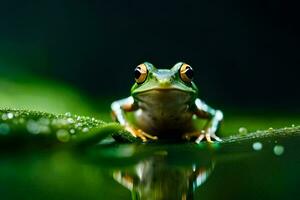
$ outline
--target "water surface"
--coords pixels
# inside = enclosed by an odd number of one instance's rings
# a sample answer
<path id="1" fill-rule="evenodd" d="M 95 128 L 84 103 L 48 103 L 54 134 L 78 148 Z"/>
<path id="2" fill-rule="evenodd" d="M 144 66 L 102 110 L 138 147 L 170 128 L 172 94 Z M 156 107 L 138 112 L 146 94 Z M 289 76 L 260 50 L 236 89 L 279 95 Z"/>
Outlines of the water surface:
<path id="1" fill-rule="evenodd" d="M 292 198 L 300 195 L 298 184 L 300 176 L 300 166 L 299 147 L 300 137 L 295 137 L 257 139 L 240 142 L 209 145 L 205 143 L 199 145 L 189 144 L 117 144 L 99 145 L 82 152 L 61 150 L 34 150 L 10 152 L 2 152 L 0 163 L 0 183 L 1 199 L 64 199 L 68 198 L 77 199 L 198 199 L 275 199 Z"/>

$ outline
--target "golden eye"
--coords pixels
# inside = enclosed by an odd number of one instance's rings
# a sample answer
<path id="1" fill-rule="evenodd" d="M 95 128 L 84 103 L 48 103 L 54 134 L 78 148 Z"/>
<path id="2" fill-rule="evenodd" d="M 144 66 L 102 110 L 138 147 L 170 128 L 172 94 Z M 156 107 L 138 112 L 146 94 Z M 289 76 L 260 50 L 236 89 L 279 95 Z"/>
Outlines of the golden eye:
<path id="1" fill-rule="evenodd" d="M 194 71 L 193 71 L 192 67 L 187 64 L 182 64 L 181 68 L 180 69 L 180 77 L 184 82 L 189 83 L 193 80 L 194 75 Z"/>
<path id="2" fill-rule="evenodd" d="M 146 80 L 148 72 L 147 68 L 145 64 L 141 64 L 139 65 L 135 68 L 134 73 L 136 83 L 140 84 L 144 82 Z"/>

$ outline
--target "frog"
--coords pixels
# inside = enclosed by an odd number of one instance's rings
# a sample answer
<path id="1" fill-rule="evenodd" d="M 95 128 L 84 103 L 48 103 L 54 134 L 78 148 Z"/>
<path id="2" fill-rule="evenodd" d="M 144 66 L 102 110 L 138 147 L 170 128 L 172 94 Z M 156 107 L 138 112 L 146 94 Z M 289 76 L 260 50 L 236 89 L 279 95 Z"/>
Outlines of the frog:
<path id="1" fill-rule="evenodd" d="M 212 143 L 215 141 L 222 141 L 222 139 L 215 134 L 218 130 L 223 119 L 223 112 L 210 106 L 198 97 L 199 90 L 194 81 L 194 69 L 188 64 L 183 62 L 179 62 L 169 69 L 167 68 L 158 68 L 149 62 L 145 62 L 135 67 L 134 72 L 134 78 L 135 82 L 131 88 L 131 96 L 112 102 L 111 107 L 113 119 L 119 123 L 134 137 L 139 138 L 143 142 L 158 140 L 170 140 L 175 139 L 191 141 L 198 143 L 205 141 Z M 206 121 L 204 126 L 200 128 L 195 125 L 195 119 L 202 119 Z M 127 116 L 130 114 L 131 118 Z"/>

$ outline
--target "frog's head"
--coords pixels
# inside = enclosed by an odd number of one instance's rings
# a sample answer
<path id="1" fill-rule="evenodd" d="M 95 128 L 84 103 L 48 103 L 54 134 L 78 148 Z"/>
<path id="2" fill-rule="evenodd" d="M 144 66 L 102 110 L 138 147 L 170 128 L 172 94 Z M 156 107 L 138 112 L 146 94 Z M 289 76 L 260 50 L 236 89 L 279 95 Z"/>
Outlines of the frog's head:
<path id="1" fill-rule="evenodd" d="M 196 97 L 198 92 L 197 88 L 193 81 L 193 71 L 192 67 L 185 63 L 181 62 L 177 63 L 170 69 L 158 69 L 154 67 L 151 63 L 146 62 L 137 66 L 134 71 L 135 83 L 131 89 L 131 95 L 134 97 L 141 93 L 144 93 L 154 91 L 170 91 L 175 90 L 186 93 L 190 94 L 191 97 Z"/>

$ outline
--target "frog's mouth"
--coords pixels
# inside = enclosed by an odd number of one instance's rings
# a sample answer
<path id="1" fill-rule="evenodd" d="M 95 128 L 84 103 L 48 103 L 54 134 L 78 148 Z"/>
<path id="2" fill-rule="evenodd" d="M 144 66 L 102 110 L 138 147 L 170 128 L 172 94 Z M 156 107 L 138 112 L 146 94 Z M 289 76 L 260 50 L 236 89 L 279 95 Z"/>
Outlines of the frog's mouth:
<path id="1" fill-rule="evenodd" d="M 145 89 L 139 89 L 139 88 L 135 90 L 132 94 L 133 96 L 137 96 L 141 94 L 149 94 L 157 92 L 164 92 L 162 93 L 169 92 L 178 92 L 183 94 L 184 93 L 192 95 L 196 95 L 197 92 L 191 88 L 187 87 L 185 88 L 173 86 L 171 87 L 159 87 L 155 86 L 157 87 L 153 87 Z"/>
<path id="2" fill-rule="evenodd" d="M 189 102 L 195 96 L 193 91 L 191 92 L 184 90 L 176 88 L 154 88 L 133 94 L 134 98 L 138 99 L 140 101 L 147 103 L 156 103 L 167 104 L 180 103 L 178 104 Z"/>

